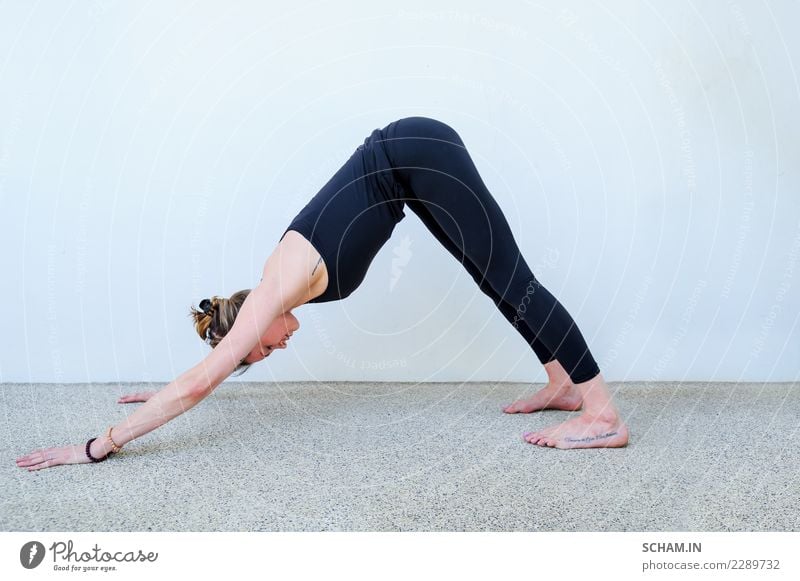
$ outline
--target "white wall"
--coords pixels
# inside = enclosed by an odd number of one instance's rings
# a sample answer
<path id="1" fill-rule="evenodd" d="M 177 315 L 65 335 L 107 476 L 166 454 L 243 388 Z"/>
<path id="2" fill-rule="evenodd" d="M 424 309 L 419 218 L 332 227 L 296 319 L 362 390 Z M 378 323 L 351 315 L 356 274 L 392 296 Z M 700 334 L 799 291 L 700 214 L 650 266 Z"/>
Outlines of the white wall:
<path id="1" fill-rule="evenodd" d="M 0 267 L 5 326 L 0 354 L 0 382 L 170 381 L 208 351 L 191 328 L 187 307 L 205 297 L 253 287 L 284 226 L 374 128 L 409 114 L 441 118 L 459 131 L 539 278 L 573 314 L 608 380 L 798 380 L 800 255 L 800 41 L 792 31 L 800 13 L 794 2 L 491 2 L 251 2 L 223 10 L 218 2 L 3 3 L 0 7 Z M 252 368 L 241 380 L 453 380 L 544 381 L 543 369 L 521 339 L 409 210 L 359 289 L 344 301 L 297 308 L 301 326 L 287 350 Z M 391 262 L 405 263 L 394 286 Z"/>

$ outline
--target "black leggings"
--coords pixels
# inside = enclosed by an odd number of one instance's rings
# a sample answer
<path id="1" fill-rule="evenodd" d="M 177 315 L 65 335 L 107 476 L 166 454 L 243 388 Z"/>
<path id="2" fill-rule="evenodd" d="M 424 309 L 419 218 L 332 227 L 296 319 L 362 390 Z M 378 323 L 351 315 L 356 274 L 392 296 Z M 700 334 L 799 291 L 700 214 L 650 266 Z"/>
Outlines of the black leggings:
<path id="1" fill-rule="evenodd" d="M 466 269 L 482 291 L 488 296 L 532 348 L 542 365 L 557 358 L 575 384 L 594 378 L 600 371 L 577 325 L 564 307 L 533 275 L 518 247 L 503 212 L 483 182 L 459 135 L 449 126 L 434 119 L 423 117 L 406 117 L 383 127 L 384 146 L 396 179 L 404 191 L 406 205 L 412 209 L 437 239 Z"/>

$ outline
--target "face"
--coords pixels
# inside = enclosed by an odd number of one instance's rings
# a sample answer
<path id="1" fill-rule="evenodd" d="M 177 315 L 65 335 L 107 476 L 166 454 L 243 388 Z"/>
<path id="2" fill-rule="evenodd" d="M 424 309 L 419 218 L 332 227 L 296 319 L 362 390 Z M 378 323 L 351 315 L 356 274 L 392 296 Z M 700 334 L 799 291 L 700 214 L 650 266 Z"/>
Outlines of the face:
<path id="1" fill-rule="evenodd" d="M 267 357 L 274 351 L 280 349 L 286 349 L 288 340 L 291 336 L 300 326 L 296 317 L 289 311 L 277 317 L 265 332 L 260 341 L 244 359 L 243 363 L 255 363 Z"/>

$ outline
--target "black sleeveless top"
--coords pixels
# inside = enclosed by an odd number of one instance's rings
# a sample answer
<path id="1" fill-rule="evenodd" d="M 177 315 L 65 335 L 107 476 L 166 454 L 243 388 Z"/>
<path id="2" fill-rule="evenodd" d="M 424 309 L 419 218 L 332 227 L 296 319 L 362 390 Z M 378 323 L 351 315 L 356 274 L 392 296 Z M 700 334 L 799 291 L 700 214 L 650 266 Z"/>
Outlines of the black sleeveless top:
<path id="1" fill-rule="evenodd" d="M 373 131 L 342 166 L 296 216 L 281 236 L 281 241 L 287 230 L 295 230 L 305 237 L 321 255 L 327 269 L 329 281 L 326 291 L 308 302 L 316 303 L 340 300 L 350 295 L 362 282 L 374 257 L 390 237 L 395 226 L 405 216 L 402 186 L 396 181 L 382 141 L 385 128 Z"/>

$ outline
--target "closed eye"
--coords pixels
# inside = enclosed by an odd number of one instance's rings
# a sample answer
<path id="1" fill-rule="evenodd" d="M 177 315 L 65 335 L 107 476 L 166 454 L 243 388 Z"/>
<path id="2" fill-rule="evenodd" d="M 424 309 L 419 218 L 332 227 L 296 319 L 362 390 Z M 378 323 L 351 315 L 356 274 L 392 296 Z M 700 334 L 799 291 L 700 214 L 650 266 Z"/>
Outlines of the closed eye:
<path id="1" fill-rule="evenodd" d="M 273 350 L 272 346 L 262 346 L 262 354 L 265 358 L 269 356 L 272 352 Z M 240 359 L 239 365 L 242 365 L 248 362 L 244 361 L 248 358 L 246 357 L 241 360 Z M 264 351 L 266 348 L 266 352 Z"/>

